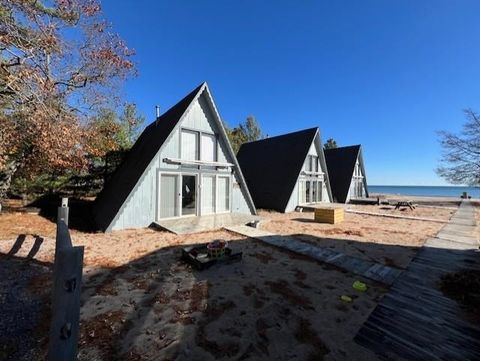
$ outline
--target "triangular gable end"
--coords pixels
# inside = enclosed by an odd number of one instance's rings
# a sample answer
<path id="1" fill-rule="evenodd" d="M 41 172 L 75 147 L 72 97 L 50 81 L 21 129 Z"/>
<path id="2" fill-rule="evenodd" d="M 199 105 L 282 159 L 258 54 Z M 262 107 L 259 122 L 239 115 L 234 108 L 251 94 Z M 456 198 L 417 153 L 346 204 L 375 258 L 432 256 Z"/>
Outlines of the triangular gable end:
<path id="1" fill-rule="evenodd" d="M 329 172 L 332 192 L 335 201 L 342 203 L 348 202 L 351 195 L 350 193 L 354 180 L 356 164 L 358 160 L 361 167 L 362 174 L 365 175 L 365 170 L 363 164 L 363 158 L 361 154 L 361 145 L 355 145 L 353 146 L 349 146 L 336 148 L 325 150 L 325 156 L 327 165 Z M 363 183 L 366 194 L 368 197 L 368 191 L 366 183 L 366 177 L 363 178 Z"/>
<path id="2" fill-rule="evenodd" d="M 317 128 L 316 134 L 313 138 L 299 170 L 297 179 L 291 192 L 290 198 L 285 208 L 286 212 L 294 210 L 297 206 L 298 200 L 298 186 L 306 160 L 309 155 L 316 155 L 319 159 L 321 169 L 324 174 L 324 179 L 326 191 L 330 202 L 333 200 L 328 173 L 328 170 L 324 154 L 322 145 L 321 140 L 320 130 Z"/>
<path id="3" fill-rule="evenodd" d="M 358 162 L 360 168 L 361 174 L 362 178 L 363 177 L 362 181 L 365 192 L 366 197 L 368 198 L 369 196 L 368 191 L 366 174 L 365 169 L 362 152 L 362 149 L 361 145 L 358 145 L 358 151 L 357 153 L 355 162 L 353 167 L 351 171 L 351 182 L 348 195 L 347 194 L 347 198 L 351 197 L 350 193 L 351 187 L 354 181 L 356 163 Z"/>
<path id="4" fill-rule="evenodd" d="M 213 121 L 213 129 L 218 136 L 226 161 L 233 164 L 233 173 L 240 186 L 243 195 L 252 214 L 257 214 L 250 196 L 247 186 L 237 162 L 216 107 L 207 84 L 203 83 L 198 90 L 184 111 L 177 120 L 176 123 L 153 157 L 141 176 L 106 229 L 107 232 L 116 229 L 131 228 L 135 226 L 147 226 L 156 219 L 156 206 L 156 176 L 157 168 L 161 166 L 167 166 L 163 163 L 163 156 L 167 153 L 171 143 L 176 141 L 175 135 L 179 134 L 179 130 L 192 112 L 197 110 L 202 107 L 199 103 L 207 104 L 211 115 L 208 119 Z M 131 218 L 128 213 L 140 217 L 139 213 L 144 214 L 144 219 L 140 219 L 138 225 L 129 224 L 126 220 Z M 138 206 L 129 203 L 142 204 L 144 209 L 136 209 Z M 160 117 L 159 122 L 163 122 Z"/>
<path id="5" fill-rule="evenodd" d="M 237 157 L 247 181 L 253 199 L 256 207 L 284 212 L 291 208 L 294 209 L 298 203 L 299 197 L 292 197 L 292 193 L 298 192 L 298 182 L 309 151 L 314 140 L 319 139 L 319 128 L 315 127 L 259 140 L 243 144 L 238 153 Z M 324 174 L 311 174 L 306 181 L 312 182 L 319 181 Z M 317 140 L 316 147 L 320 155 L 318 160 L 325 166 L 324 158 Z"/>

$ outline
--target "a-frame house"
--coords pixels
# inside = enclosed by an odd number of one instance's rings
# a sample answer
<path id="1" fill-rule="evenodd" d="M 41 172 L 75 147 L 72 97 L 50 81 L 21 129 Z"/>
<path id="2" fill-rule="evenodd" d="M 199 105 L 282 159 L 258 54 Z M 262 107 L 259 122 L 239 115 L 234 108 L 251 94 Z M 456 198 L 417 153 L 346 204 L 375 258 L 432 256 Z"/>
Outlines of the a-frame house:
<path id="1" fill-rule="evenodd" d="M 330 178 L 330 182 L 334 201 L 340 203 L 347 203 L 354 199 L 359 199 L 368 198 L 368 192 L 367 181 L 362 153 L 361 145 L 350 146 L 328 149 L 324 151 Z"/>
<path id="2" fill-rule="evenodd" d="M 293 211 L 299 206 L 311 205 L 320 203 L 331 202 L 332 198 L 328 174 L 320 138 L 320 133 L 318 127 L 247 143 L 242 145 L 237 155 L 238 160 L 256 207 L 259 208 L 276 210 L 280 212 L 288 212 Z"/>
<path id="3" fill-rule="evenodd" d="M 97 198 L 94 205 L 94 217 L 100 229 L 107 231 L 146 227 L 157 221 L 185 217 L 230 213 L 256 214 L 256 210 L 234 153 L 229 142 L 222 122 L 207 84 L 203 83 L 184 98 L 149 125 L 145 129 Z"/>

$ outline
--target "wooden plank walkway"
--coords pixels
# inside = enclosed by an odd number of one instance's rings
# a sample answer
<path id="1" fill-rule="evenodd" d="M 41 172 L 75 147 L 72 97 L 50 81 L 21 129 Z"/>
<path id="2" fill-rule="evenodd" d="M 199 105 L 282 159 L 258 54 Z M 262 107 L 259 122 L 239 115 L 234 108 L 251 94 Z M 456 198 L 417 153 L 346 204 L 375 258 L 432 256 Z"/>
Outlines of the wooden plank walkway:
<path id="1" fill-rule="evenodd" d="M 476 233 L 475 210 L 469 201 L 464 201 L 449 223 L 439 232 L 439 236 L 428 240 L 404 272 L 396 280 L 389 291 L 375 309 L 354 338 L 356 342 L 373 351 L 383 359 L 390 360 L 480 360 L 480 325 L 468 320 L 458 303 L 442 294 L 439 288 L 439 281 L 443 274 L 469 269 L 480 270 L 480 254 L 478 250 L 479 243 Z"/>
<path id="2" fill-rule="evenodd" d="M 430 218 L 416 217 L 410 216 L 406 216 L 390 214 L 381 213 L 365 211 L 361 211 L 352 209 L 346 209 L 345 212 L 363 215 L 375 216 L 389 218 L 403 219 L 410 220 L 423 221 L 439 223 L 449 223 L 447 222 L 449 221 Z"/>
<path id="3" fill-rule="evenodd" d="M 302 255 L 307 256 L 319 261 L 330 264 L 353 273 L 390 286 L 402 271 L 396 268 L 354 257 L 326 248 L 313 245 L 288 236 L 281 236 L 255 228 L 246 226 L 224 227 L 229 231 L 237 233 L 248 237 L 257 239 L 270 245 L 288 250 Z"/>

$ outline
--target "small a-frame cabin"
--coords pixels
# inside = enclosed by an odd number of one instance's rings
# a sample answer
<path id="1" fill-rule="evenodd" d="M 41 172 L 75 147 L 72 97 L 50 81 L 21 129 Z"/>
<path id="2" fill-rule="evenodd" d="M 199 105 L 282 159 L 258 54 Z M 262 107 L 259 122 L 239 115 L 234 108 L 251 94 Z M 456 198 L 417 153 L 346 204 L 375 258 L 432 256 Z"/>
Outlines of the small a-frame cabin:
<path id="1" fill-rule="evenodd" d="M 350 146 L 328 149 L 324 151 L 327 164 L 332 192 L 334 201 L 340 203 L 347 203 L 354 199 L 359 199 L 368 198 L 368 192 L 367 181 L 362 153 L 361 145 Z"/>
<path id="2" fill-rule="evenodd" d="M 105 231 L 147 227 L 159 220 L 229 213 L 256 214 L 256 210 L 234 153 L 229 142 L 220 117 L 207 84 L 203 83 L 184 98 L 149 125 L 145 129 L 97 198 L 94 205 L 94 217 L 99 227 Z"/>
<path id="3" fill-rule="evenodd" d="M 328 202 L 332 200 L 328 174 L 320 138 L 320 133 L 318 127 L 247 143 L 242 145 L 237 155 L 238 160 L 256 207 L 259 208 L 276 210 L 280 212 L 287 212 L 294 211 L 297 207 Z"/>

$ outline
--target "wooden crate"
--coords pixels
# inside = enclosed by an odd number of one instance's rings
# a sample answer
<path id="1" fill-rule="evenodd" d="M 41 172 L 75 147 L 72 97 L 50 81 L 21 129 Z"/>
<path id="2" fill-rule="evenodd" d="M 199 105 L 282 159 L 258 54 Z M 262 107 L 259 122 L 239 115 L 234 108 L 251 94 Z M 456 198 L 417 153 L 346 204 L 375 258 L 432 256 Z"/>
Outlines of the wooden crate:
<path id="1" fill-rule="evenodd" d="M 323 223 L 336 224 L 340 223 L 344 221 L 344 209 L 342 208 L 316 208 L 315 211 L 314 216 L 314 220 L 317 222 Z"/>

